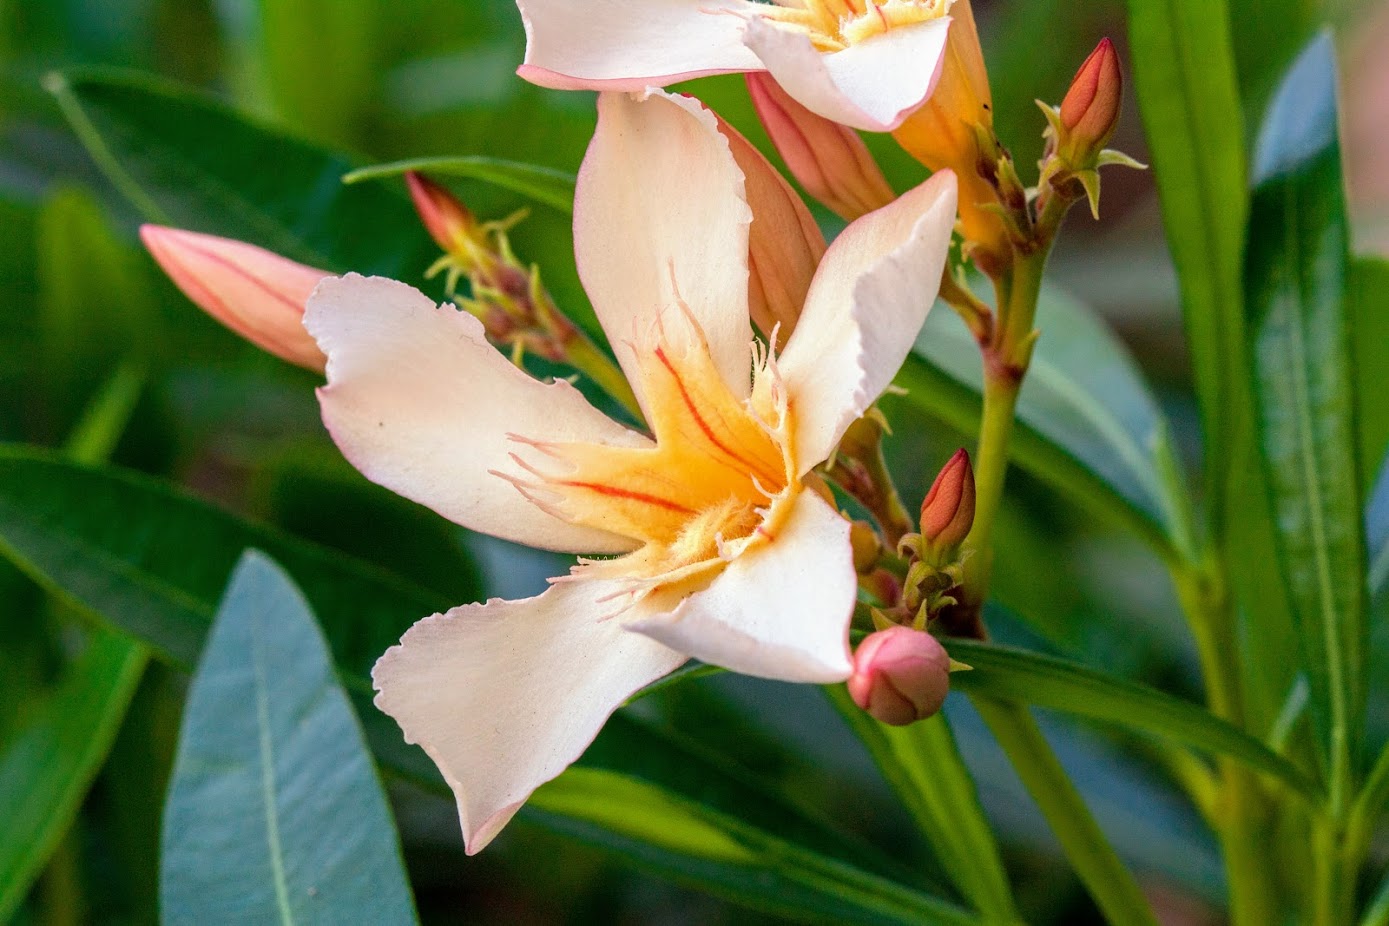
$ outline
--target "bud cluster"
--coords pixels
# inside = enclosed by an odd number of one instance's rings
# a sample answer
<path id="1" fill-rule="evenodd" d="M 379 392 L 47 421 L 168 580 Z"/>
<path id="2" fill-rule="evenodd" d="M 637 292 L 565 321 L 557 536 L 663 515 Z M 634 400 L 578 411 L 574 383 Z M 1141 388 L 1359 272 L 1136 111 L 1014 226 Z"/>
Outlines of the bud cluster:
<path id="1" fill-rule="evenodd" d="M 526 352 L 553 362 L 566 362 L 572 344 L 583 335 L 559 310 L 541 283 L 538 268 L 522 266 L 510 247 L 507 232 L 526 215 L 524 210 L 498 222 L 479 222 L 459 200 L 439 185 L 417 173 L 409 172 L 405 176 L 414 205 L 431 237 L 445 253 L 426 274 L 430 277 L 446 272 L 446 289 L 460 306 L 481 320 L 490 340 L 511 349 L 513 361 L 519 364 Z M 460 277 L 469 281 L 470 295 L 466 297 L 454 294 Z"/>

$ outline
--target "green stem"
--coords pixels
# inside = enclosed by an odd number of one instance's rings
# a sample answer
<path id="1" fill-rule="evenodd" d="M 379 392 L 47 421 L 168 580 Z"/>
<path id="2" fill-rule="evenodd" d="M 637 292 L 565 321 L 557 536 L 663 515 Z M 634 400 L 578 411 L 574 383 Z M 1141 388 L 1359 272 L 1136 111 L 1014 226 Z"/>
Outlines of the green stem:
<path id="1" fill-rule="evenodd" d="M 971 699 L 1004 750 L 1056 835 L 1080 878 L 1108 921 L 1119 926 L 1156 925 L 1156 920 L 1134 878 L 1115 853 L 1026 707 L 1017 703 L 976 695 Z"/>
<path id="2" fill-rule="evenodd" d="M 1272 863 L 1267 850 L 1271 840 L 1267 802 L 1257 778 L 1242 764 L 1232 759 L 1220 759 L 1221 791 L 1213 822 L 1222 846 L 1230 892 L 1231 919 L 1236 926 L 1255 926 L 1279 921 L 1281 904 Z M 1219 568 L 1186 563 L 1173 573 L 1177 593 L 1195 640 L 1211 710 L 1220 717 L 1243 729 L 1245 713 L 1240 685 L 1239 650 L 1232 603 Z"/>

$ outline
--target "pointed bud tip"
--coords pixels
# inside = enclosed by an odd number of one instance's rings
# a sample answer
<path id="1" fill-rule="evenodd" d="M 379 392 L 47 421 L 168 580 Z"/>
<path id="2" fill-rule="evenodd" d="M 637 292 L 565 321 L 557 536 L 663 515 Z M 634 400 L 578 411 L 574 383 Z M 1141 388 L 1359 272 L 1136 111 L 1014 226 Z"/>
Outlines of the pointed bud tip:
<path id="1" fill-rule="evenodd" d="M 476 222 L 470 211 L 443 186 L 414 171 L 407 171 L 404 175 L 414 206 L 424 226 L 441 250 L 452 252 L 459 241 L 470 236 Z"/>
<path id="2" fill-rule="evenodd" d="M 949 689 L 950 658 L 938 640 L 928 633 L 901 626 L 893 626 L 867 635 L 855 652 L 852 675 L 846 684 L 852 698 L 859 707 L 883 723 L 901 726 L 931 717 L 941 709 Z"/>
<path id="3" fill-rule="evenodd" d="M 930 547 L 940 550 L 952 549 L 964 542 L 973 524 L 975 509 L 975 481 L 969 454 L 962 448 L 952 456 L 935 479 L 923 503 L 921 513 L 921 532 L 923 539 Z"/>
<path id="4" fill-rule="evenodd" d="M 1110 39 L 1104 38 L 1078 70 L 1060 108 L 1060 120 L 1077 145 L 1098 152 L 1113 133 L 1119 118 L 1122 96 L 1122 75 L 1117 51 Z"/>

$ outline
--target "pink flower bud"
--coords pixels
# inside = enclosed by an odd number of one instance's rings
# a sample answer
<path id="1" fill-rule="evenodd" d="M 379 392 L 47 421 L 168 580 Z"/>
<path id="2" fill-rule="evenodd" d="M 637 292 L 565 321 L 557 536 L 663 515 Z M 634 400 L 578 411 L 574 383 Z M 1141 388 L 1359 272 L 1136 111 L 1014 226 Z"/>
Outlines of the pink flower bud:
<path id="1" fill-rule="evenodd" d="M 809 194 L 846 220 L 852 221 L 893 201 L 895 195 L 865 144 L 855 131 L 815 114 L 790 97 L 771 76 L 765 73 L 748 73 L 747 82 L 752 100 L 765 129 L 793 176 Z"/>
<path id="2" fill-rule="evenodd" d="M 326 367 L 326 357 L 301 323 L 306 303 L 317 284 L 330 273 L 296 263 L 256 246 L 229 239 L 168 227 L 144 224 L 139 231 L 146 248 L 178 287 L 192 300 L 221 323 L 263 349 L 287 361 L 321 373 Z"/>
<path id="3" fill-rule="evenodd" d="M 413 170 L 405 173 L 405 179 L 415 208 L 427 230 L 441 250 L 452 254 L 480 235 L 477 221 L 466 207 L 446 189 Z"/>
<path id="4" fill-rule="evenodd" d="M 754 217 L 749 233 L 749 312 L 757 327 L 768 336 L 779 325 L 779 346 L 786 343 L 797 323 L 817 267 L 827 248 L 823 235 L 803 201 L 784 178 L 751 143 L 729 124 L 719 118 L 719 128 L 729 143 L 731 154 L 745 178 L 745 194 Z"/>
<path id="5" fill-rule="evenodd" d="M 902 626 L 896 626 L 867 635 L 855 652 L 852 674 L 846 684 L 851 697 L 859 707 L 883 723 L 901 727 L 930 717 L 941 709 L 949 689 L 950 659 L 944 648 L 931 634 Z"/>
<path id="6" fill-rule="evenodd" d="M 963 543 L 972 528 L 975 510 L 975 482 L 969 455 L 963 448 L 956 452 L 939 473 L 924 500 L 921 512 L 921 532 L 924 543 L 932 549 L 942 551 L 954 549 Z"/>
<path id="7" fill-rule="evenodd" d="M 1113 135 L 1119 119 L 1122 97 L 1122 77 L 1117 53 L 1111 41 L 1105 37 L 1079 69 L 1060 107 L 1060 121 L 1067 131 L 1068 138 L 1063 142 L 1077 153 L 1087 153 L 1096 156 Z"/>

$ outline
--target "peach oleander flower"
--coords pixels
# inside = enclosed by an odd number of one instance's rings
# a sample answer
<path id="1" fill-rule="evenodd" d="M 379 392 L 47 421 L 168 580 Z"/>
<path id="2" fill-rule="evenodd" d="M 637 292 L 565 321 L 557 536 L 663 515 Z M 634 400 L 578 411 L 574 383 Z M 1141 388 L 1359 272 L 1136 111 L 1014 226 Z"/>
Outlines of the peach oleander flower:
<path id="1" fill-rule="evenodd" d="M 215 314 L 243 320 L 253 340 L 267 326 L 290 338 L 303 333 L 326 360 L 327 384 L 318 391 L 325 425 L 346 457 L 369 478 L 471 529 L 537 548 L 591 554 L 536 598 L 465 605 L 421 620 L 379 660 L 373 674 L 379 707 L 433 758 L 455 793 L 468 852 L 486 846 L 535 788 L 574 762 L 625 698 L 693 657 L 747 674 L 799 682 L 834 682 L 850 676 L 848 629 L 858 588 L 849 525 L 813 471 L 892 380 L 927 315 L 944 267 L 956 206 L 955 177 L 946 171 L 849 226 L 827 250 L 786 183 L 754 149 L 695 100 L 656 92 L 641 98 L 617 92 L 600 95 L 598 127 L 579 176 L 575 202 L 575 247 L 582 281 L 648 422 L 650 436 L 607 418 L 568 383 L 533 380 L 489 343 L 478 318 L 393 280 L 350 275 L 318 282 L 301 316 L 251 285 L 199 302 Z M 267 268 L 296 284 L 306 278 L 288 262 L 240 242 L 212 239 L 218 261 L 165 263 L 188 292 L 254 278 Z M 146 237 L 153 247 L 194 242 L 202 255 L 208 242 L 164 229 Z M 755 341 L 749 313 L 755 310 L 768 342 Z M 795 327 L 778 353 L 780 333 Z"/>
<path id="2" fill-rule="evenodd" d="M 802 105 L 829 120 L 866 131 L 893 131 L 930 96 L 940 76 L 952 0 L 777 0 L 773 3 L 734 0 L 517 0 L 528 36 L 525 61 L 518 73 L 538 85 L 560 89 L 641 90 L 710 74 L 767 71 Z"/>
<path id="3" fill-rule="evenodd" d="M 848 632 L 857 591 L 849 528 L 812 472 L 888 384 L 905 358 L 933 300 L 950 240 L 955 208 L 954 177 L 944 172 L 847 228 L 828 249 L 813 276 L 795 332 L 782 350 L 755 342 L 749 319 L 749 209 L 744 177 L 713 114 L 695 100 L 656 92 L 643 100 L 621 93 L 601 94 L 597 130 L 580 173 L 575 202 L 575 248 L 583 283 L 650 424 L 651 437 L 609 419 L 566 382 L 541 383 L 511 364 L 486 341 L 479 320 L 397 282 L 353 275 L 324 281 L 310 298 L 303 322 L 328 357 L 327 384 L 319 390 L 324 422 L 346 457 L 371 479 L 473 530 L 549 550 L 592 553 L 537 598 L 466 605 L 419 621 L 373 670 L 378 706 L 433 758 L 456 794 L 467 850 L 476 853 L 494 837 L 534 789 L 574 762 L 625 698 L 693 657 L 751 675 L 822 684 L 849 677 Z"/>

